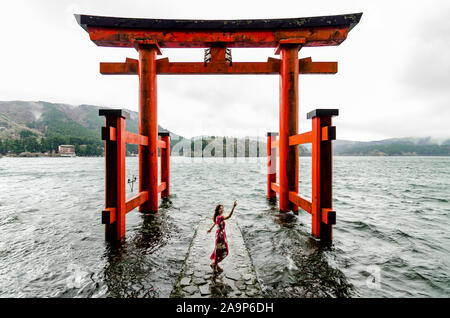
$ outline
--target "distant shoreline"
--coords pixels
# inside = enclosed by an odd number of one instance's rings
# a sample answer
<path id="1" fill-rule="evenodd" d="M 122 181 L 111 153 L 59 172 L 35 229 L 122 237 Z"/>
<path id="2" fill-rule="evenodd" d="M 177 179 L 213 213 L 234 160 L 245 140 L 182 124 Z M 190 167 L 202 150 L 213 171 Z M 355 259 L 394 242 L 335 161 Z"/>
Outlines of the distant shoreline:
<path id="1" fill-rule="evenodd" d="M 58 154 L 29 153 L 27 154 L 15 154 L 1 155 L 0 153 L 0 158 L 104 158 L 104 156 L 68 156 L 62 156 Z M 450 157 L 450 155 L 425 155 L 421 154 L 419 155 L 415 154 L 395 155 L 368 155 L 346 154 L 333 154 L 334 157 Z M 229 156 L 225 157 L 205 156 L 204 157 L 198 156 L 184 156 L 174 155 L 171 157 L 196 158 L 202 158 L 206 159 L 211 158 L 266 158 L 266 156 Z M 133 157 L 139 157 L 136 155 L 127 155 L 128 158 Z M 311 157 L 311 155 L 302 155 L 301 157 Z"/>

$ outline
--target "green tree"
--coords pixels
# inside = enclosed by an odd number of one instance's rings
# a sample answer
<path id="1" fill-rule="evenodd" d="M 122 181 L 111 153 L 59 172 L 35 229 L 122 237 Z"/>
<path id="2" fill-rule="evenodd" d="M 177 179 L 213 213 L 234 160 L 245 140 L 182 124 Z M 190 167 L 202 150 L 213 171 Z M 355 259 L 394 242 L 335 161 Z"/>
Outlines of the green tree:
<path id="1" fill-rule="evenodd" d="M 28 130 L 24 130 L 26 129 L 22 130 L 19 133 L 21 139 L 24 139 L 28 137 L 35 136 L 35 135 L 32 131 Z"/>
<path id="2" fill-rule="evenodd" d="M 23 144 L 25 151 L 32 152 L 36 152 L 40 151 L 39 143 L 35 137 L 27 137 L 23 139 Z"/>
<path id="3" fill-rule="evenodd" d="M 8 139 L 8 150 L 11 151 L 16 154 L 19 154 L 25 151 L 24 146 L 22 140 L 16 139 Z"/>

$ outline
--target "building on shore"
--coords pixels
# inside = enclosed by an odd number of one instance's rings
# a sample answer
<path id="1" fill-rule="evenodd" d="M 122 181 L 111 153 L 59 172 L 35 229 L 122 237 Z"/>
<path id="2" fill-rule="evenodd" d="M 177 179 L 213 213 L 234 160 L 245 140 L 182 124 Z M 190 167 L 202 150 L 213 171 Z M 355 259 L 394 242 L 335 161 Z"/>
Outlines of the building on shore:
<path id="1" fill-rule="evenodd" d="M 58 153 L 59 153 L 61 157 L 74 157 L 76 156 L 75 152 L 75 148 L 74 145 L 59 145 L 58 148 Z"/>

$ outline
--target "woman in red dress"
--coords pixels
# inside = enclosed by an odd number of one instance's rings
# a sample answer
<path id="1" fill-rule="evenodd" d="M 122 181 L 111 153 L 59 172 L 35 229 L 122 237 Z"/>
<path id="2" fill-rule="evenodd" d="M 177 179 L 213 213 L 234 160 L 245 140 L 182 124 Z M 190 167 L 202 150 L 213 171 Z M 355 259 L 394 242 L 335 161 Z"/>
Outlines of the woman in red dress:
<path id="1" fill-rule="evenodd" d="M 220 262 L 229 254 L 228 245 L 225 230 L 225 224 L 224 220 L 229 219 L 232 215 L 237 204 L 237 201 L 235 201 L 231 210 L 228 216 L 223 216 L 224 209 L 222 204 L 218 204 L 215 209 L 215 212 L 213 218 L 214 223 L 211 227 L 206 233 L 210 233 L 216 224 L 218 227 L 216 234 L 215 248 L 210 258 L 213 260 L 211 266 L 215 272 L 221 272 L 224 270 L 217 264 Z"/>

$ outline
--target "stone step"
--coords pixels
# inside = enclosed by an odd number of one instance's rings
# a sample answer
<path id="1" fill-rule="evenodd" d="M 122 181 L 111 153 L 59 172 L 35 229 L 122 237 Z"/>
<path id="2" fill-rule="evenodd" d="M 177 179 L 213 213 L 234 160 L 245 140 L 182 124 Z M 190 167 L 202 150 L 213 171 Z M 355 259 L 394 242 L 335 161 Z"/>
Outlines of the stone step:
<path id="1" fill-rule="evenodd" d="M 214 249 L 216 227 L 208 234 L 206 233 L 213 223 L 210 218 L 200 221 L 193 238 L 184 264 L 178 279 L 171 294 L 171 297 L 212 297 L 216 298 L 227 297 L 239 298 L 258 297 L 262 297 L 261 287 L 257 278 L 250 256 L 243 239 L 241 231 L 235 218 L 227 219 L 225 228 L 229 247 L 229 255 L 219 264 L 223 269 L 222 273 L 215 274 L 210 266 L 211 261 L 210 256 Z"/>

